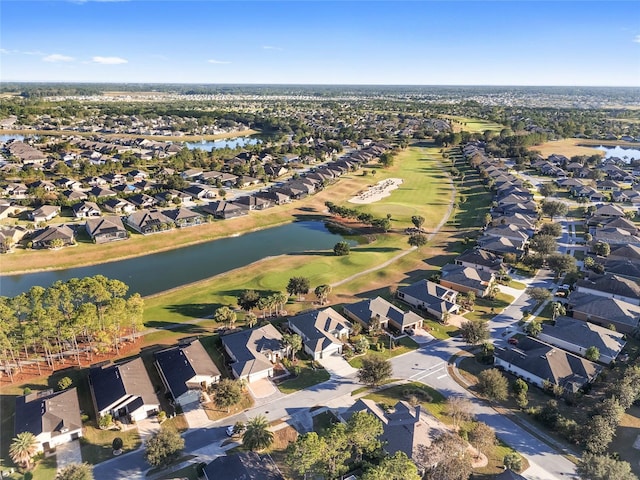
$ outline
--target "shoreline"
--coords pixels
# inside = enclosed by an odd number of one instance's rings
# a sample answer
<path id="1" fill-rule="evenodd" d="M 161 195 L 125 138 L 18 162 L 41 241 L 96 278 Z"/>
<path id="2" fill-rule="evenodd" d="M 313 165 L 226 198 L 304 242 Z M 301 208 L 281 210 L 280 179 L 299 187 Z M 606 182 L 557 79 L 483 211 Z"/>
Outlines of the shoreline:
<path id="1" fill-rule="evenodd" d="M 0 135 L 17 135 L 32 136 L 36 135 L 49 136 L 79 136 L 83 137 L 100 136 L 106 138 L 141 138 L 150 140 L 171 142 L 173 143 L 207 141 L 211 141 L 236 138 L 241 137 L 249 137 L 261 133 L 260 131 L 252 129 L 221 134 L 193 135 L 174 136 L 152 135 L 141 135 L 122 133 L 80 132 L 71 130 L 48 130 L 26 129 L 0 129 Z"/>

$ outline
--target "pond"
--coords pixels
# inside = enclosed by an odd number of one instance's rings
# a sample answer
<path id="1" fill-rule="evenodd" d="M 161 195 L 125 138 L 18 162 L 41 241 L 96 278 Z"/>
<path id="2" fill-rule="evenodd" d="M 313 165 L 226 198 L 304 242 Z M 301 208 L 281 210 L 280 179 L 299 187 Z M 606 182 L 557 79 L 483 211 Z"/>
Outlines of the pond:
<path id="1" fill-rule="evenodd" d="M 210 151 L 227 147 L 233 149 L 250 145 L 254 145 L 261 142 L 259 139 L 250 137 L 235 137 L 237 138 L 222 139 L 213 141 L 189 142 L 185 142 L 184 144 L 189 150 L 198 149 L 206 151 Z"/>
<path id="2" fill-rule="evenodd" d="M 301 221 L 261 230 L 234 237 L 226 238 L 154 254 L 92 266 L 25 274 L 0 276 L 0 295 L 13 297 L 36 285 L 47 287 L 56 281 L 91 276 L 99 274 L 125 282 L 130 288 L 130 293 L 137 292 L 144 296 L 149 295 L 197 281 L 238 268 L 268 257 L 309 251 L 330 250 L 338 242 L 345 239 L 340 235 L 329 231 L 322 221 Z"/>
<path id="3" fill-rule="evenodd" d="M 25 137 L 24 135 L 14 134 L 0 134 L 0 143 L 4 143 L 9 141 L 12 140 L 22 141 L 26 138 Z"/>
<path id="4" fill-rule="evenodd" d="M 617 158 L 621 159 L 627 163 L 630 163 L 634 160 L 640 160 L 640 147 L 636 148 L 623 147 L 619 146 L 611 147 L 599 146 L 595 148 L 597 150 L 605 152 L 605 159 L 612 158 Z"/>

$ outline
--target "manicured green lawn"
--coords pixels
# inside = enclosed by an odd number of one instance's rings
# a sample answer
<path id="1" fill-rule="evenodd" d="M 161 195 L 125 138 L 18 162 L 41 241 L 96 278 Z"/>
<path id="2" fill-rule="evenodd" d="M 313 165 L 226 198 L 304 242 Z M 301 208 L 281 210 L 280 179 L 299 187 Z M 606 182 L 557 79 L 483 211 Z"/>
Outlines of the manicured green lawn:
<path id="1" fill-rule="evenodd" d="M 167 480 L 176 479 L 185 480 L 183 479 L 192 480 L 197 480 L 199 479 L 197 471 L 197 462 L 188 466 L 168 474 L 156 477 L 157 480 Z"/>
<path id="2" fill-rule="evenodd" d="M 470 320 L 475 319 L 487 320 L 500 313 L 505 308 L 511 304 L 515 299 L 514 297 L 501 292 L 497 295 L 495 300 L 491 300 L 487 298 L 477 298 L 473 311 L 465 313 L 464 317 Z"/>
<path id="3" fill-rule="evenodd" d="M 300 373 L 295 377 L 285 381 L 278 385 L 279 390 L 283 393 L 288 394 L 294 393 L 298 391 L 326 381 L 330 379 L 330 374 L 322 367 L 316 364 L 314 369 L 311 361 L 305 360 L 298 360 L 297 366 L 300 366 Z"/>
<path id="4" fill-rule="evenodd" d="M 513 288 L 520 290 L 524 290 L 527 288 L 525 284 L 524 283 L 513 280 L 511 280 L 508 284 L 507 286 Z"/>
<path id="5" fill-rule="evenodd" d="M 85 424 L 83 431 L 83 436 L 80 441 L 82 457 L 83 461 L 92 464 L 96 464 L 111 458 L 114 458 L 112 444 L 113 441 L 117 436 L 123 440 L 123 452 L 125 453 L 136 449 L 140 446 L 141 442 L 140 436 L 136 428 L 126 431 L 110 430 L 101 430 L 92 424 Z"/>
<path id="6" fill-rule="evenodd" d="M 421 399 L 418 394 L 421 405 L 437 418 L 445 423 L 452 423 L 445 412 L 445 397 L 438 391 L 428 386 L 418 382 L 412 382 L 406 384 L 393 386 L 365 396 L 364 398 L 372 400 L 378 403 L 393 406 L 399 401 L 408 399 L 410 395 L 415 394 L 416 391 L 423 393 L 425 397 Z"/>
<path id="7" fill-rule="evenodd" d="M 387 359 L 412 351 L 418 348 L 418 344 L 408 337 L 402 337 L 393 349 L 388 349 L 388 338 L 385 334 L 386 339 L 379 340 L 385 345 L 383 352 L 378 351 L 373 348 L 376 342 L 369 337 L 370 341 L 370 350 L 364 355 L 355 357 L 349 360 L 350 365 L 355 368 L 361 368 L 363 359 L 367 355 L 375 355 Z"/>

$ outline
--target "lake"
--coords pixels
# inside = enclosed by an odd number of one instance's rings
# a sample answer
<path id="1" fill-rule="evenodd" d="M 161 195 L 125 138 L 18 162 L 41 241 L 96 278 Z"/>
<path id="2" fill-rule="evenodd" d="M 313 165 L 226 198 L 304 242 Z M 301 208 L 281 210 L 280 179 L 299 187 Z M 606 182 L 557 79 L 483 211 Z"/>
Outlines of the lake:
<path id="1" fill-rule="evenodd" d="M 13 140 L 23 141 L 26 137 L 24 135 L 12 134 L 0 134 L 0 143 L 4 143 Z"/>
<path id="2" fill-rule="evenodd" d="M 36 285 L 47 287 L 59 280 L 65 281 L 76 277 L 80 278 L 99 274 L 125 282 L 130 288 L 130 293 L 137 292 L 144 296 L 149 295 L 207 278 L 237 268 L 245 266 L 267 257 L 308 251 L 329 250 L 338 242 L 345 239 L 340 235 L 331 233 L 321 221 L 297 222 L 248 233 L 240 236 L 221 239 L 168 251 L 139 257 L 92 266 L 34 273 L 0 276 L 0 295 L 13 297 Z"/>
<path id="3" fill-rule="evenodd" d="M 184 144 L 189 150 L 198 149 L 208 151 L 210 151 L 227 147 L 233 149 L 250 145 L 254 145 L 261 142 L 259 139 L 250 137 L 237 137 L 235 138 L 223 139 L 214 141 L 188 142 L 184 142 Z"/>
<path id="4" fill-rule="evenodd" d="M 619 158 L 629 163 L 633 160 L 640 160 L 640 147 L 636 149 L 636 148 L 623 147 L 619 146 L 611 147 L 599 146 L 595 149 L 605 152 L 605 157 L 606 159 L 614 157 Z"/>

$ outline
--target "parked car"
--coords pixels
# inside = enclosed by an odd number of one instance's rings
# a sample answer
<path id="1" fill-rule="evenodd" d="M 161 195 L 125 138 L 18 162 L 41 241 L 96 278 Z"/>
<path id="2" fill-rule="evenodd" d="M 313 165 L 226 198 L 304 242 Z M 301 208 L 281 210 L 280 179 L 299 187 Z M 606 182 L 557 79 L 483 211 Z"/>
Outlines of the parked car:
<path id="1" fill-rule="evenodd" d="M 508 343 L 512 345 L 517 345 L 518 343 L 518 339 L 514 337 L 510 337 L 508 340 Z"/>

